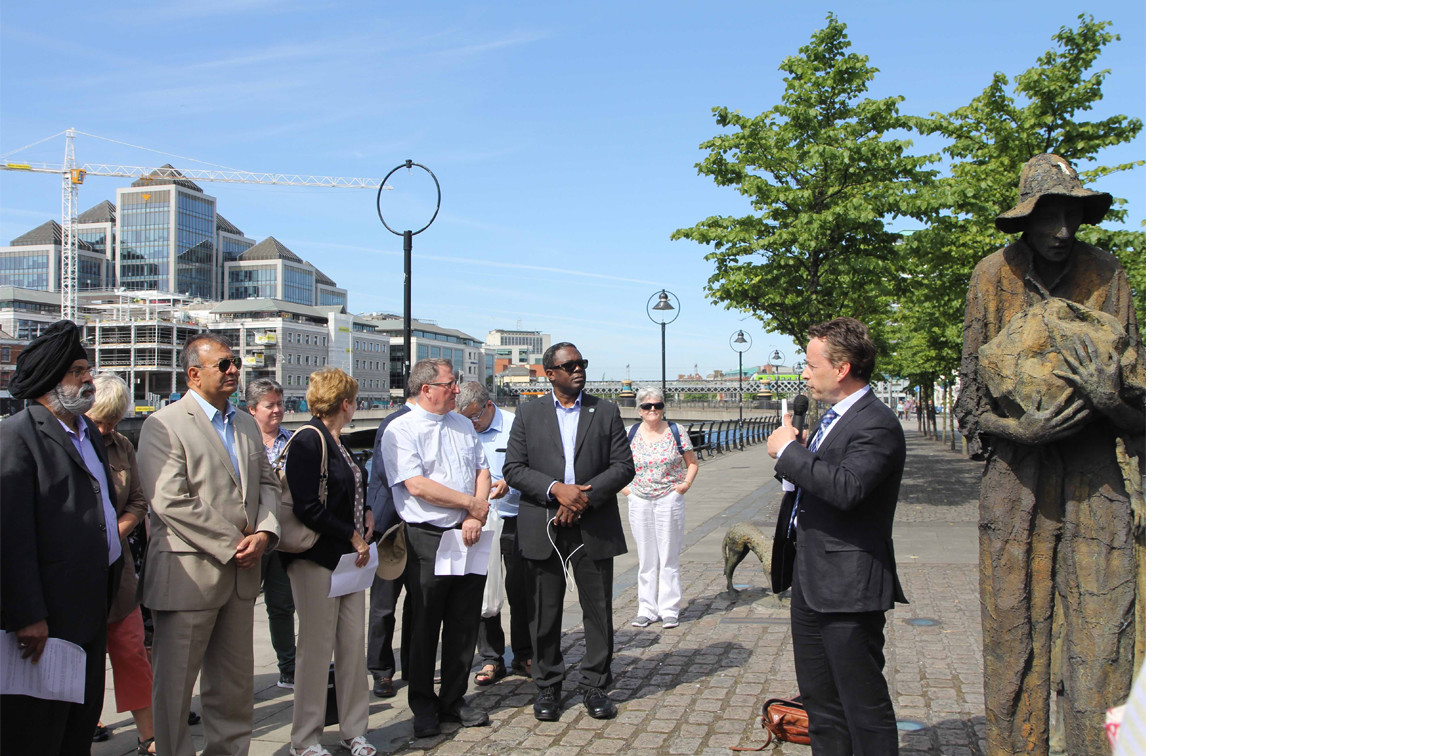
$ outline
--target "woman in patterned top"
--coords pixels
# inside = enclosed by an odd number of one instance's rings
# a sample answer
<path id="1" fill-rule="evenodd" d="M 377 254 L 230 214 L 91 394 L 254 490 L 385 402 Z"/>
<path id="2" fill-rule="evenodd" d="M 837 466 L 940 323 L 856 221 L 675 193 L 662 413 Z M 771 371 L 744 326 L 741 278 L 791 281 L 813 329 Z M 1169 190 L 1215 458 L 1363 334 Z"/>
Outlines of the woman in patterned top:
<path id="1" fill-rule="evenodd" d="M 684 531 L 684 495 L 690 488 L 698 472 L 698 461 L 684 430 L 676 433 L 664 419 L 664 395 L 658 388 L 641 389 L 637 397 L 642 422 L 630 432 L 636 474 L 630 485 L 621 490 L 629 499 L 629 520 L 638 555 L 637 591 L 639 610 L 631 626 L 643 628 L 659 620 L 667 629 L 678 626 L 681 585 L 679 573 L 679 553 Z"/>
<path id="2" fill-rule="evenodd" d="M 329 598 L 332 574 L 343 558 L 363 567 L 369 558 L 369 540 L 373 534 L 373 516 L 365 502 L 366 475 L 340 437 L 341 429 L 348 425 L 357 408 L 358 382 L 339 368 L 328 368 L 311 374 L 305 398 L 314 417 L 309 425 L 294 433 L 284 465 L 297 520 L 319 533 L 312 548 L 297 554 L 283 554 L 299 615 L 294 700 L 290 753 L 294 756 L 330 756 L 318 740 L 324 728 L 330 662 L 333 657 L 341 739 L 352 756 L 374 756 L 377 750 L 363 737 L 368 728 L 369 693 L 365 652 L 367 611 L 364 590 Z M 323 500 L 320 491 L 322 465 L 328 471 Z"/>

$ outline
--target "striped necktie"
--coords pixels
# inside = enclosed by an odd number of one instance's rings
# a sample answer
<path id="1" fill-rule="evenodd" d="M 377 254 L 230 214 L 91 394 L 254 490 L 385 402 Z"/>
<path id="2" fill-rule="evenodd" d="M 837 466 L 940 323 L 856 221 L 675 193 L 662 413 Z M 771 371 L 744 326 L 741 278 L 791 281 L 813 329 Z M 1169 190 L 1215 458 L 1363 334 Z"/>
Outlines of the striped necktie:
<path id="1" fill-rule="evenodd" d="M 808 448 L 813 452 L 817 450 L 823 436 L 828 428 L 838 417 L 838 413 L 833 408 L 828 410 L 822 417 L 819 425 L 812 434 Z M 797 488 L 791 515 L 788 534 L 792 536 L 797 528 L 800 497 L 802 492 Z"/>

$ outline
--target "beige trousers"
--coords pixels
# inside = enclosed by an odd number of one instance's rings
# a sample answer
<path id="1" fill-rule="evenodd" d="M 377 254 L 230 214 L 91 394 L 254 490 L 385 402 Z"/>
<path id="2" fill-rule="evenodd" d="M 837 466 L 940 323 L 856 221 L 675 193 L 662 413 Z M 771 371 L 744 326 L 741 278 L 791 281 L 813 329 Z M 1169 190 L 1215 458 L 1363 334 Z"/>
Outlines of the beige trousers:
<path id="1" fill-rule="evenodd" d="M 324 728 L 329 666 L 333 657 L 335 665 L 336 693 L 342 738 L 346 740 L 366 734 L 368 727 L 369 694 L 365 652 L 367 611 L 365 590 L 334 598 L 328 598 L 332 572 L 313 561 L 297 558 L 287 567 L 298 618 L 293 715 L 291 742 L 296 751 L 317 743 Z M 346 555 L 341 559 L 354 559 L 354 555 Z"/>
<path id="2" fill-rule="evenodd" d="M 247 756 L 252 735 L 254 690 L 253 633 L 254 599 L 242 599 L 235 595 L 219 609 L 180 611 L 152 611 L 154 624 L 153 653 L 154 674 L 152 696 L 157 754 L 164 756 L 193 756 L 195 752 L 187 719 L 197 675 L 204 670 L 200 692 L 205 756 Z"/>

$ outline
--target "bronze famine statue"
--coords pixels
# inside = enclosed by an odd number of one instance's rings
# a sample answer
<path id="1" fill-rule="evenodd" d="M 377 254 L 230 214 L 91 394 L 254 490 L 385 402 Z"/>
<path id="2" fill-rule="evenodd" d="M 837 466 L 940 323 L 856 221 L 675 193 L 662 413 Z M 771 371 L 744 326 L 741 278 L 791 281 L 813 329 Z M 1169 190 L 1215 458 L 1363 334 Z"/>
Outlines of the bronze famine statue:
<path id="1" fill-rule="evenodd" d="M 1081 223 L 1098 224 L 1113 202 L 1109 194 L 1085 189 L 1068 161 L 1048 153 L 1030 159 L 1021 171 L 1018 204 L 995 219 L 997 228 L 1022 238 L 979 262 L 970 283 L 963 329 L 961 425 L 971 451 L 986 462 L 979 502 L 980 565 L 987 737 L 990 756 L 1049 753 L 1052 633 L 1058 633 L 1065 744 L 1071 756 L 1103 756 L 1110 753 L 1104 733 L 1105 710 L 1126 700 L 1135 663 L 1140 575 L 1137 566 L 1137 537 L 1143 525 L 1142 463 L 1145 426 L 1145 361 L 1126 273 L 1114 256 L 1074 238 Z M 1056 596 L 1065 619 L 1064 631 L 1056 624 Z"/>

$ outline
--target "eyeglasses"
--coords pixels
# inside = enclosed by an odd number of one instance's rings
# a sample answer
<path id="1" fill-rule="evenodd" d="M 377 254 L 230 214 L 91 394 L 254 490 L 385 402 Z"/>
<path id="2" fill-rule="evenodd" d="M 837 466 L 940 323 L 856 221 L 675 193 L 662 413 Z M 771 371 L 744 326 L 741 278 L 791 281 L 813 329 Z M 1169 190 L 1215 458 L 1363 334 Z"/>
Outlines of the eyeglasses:
<path id="1" fill-rule="evenodd" d="M 97 368 L 93 367 L 78 367 L 67 369 L 67 375 L 76 378 L 82 378 L 91 377 L 97 374 Z"/>
<path id="2" fill-rule="evenodd" d="M 589 363 L 588 359 L 583 359 L 579 360 L 573 360 L 563 363 L 547 367 L 546 370 L 562 370 L 567 373 L 573 373 L 578 371 L 587 369 Z"/>
<path id="3" fill-rule="evenodd" d="M 665 402 L 658 402 L 656 403 L 643 403 L 639 405 L 639 409 L 643 411 L 659 410 L 663 410 L 665 406 Z"/>
<path id="4" fill-rule="evenodd" d="M 427 386 L 435 386 L 444 387 L 447 389 L 452 389 L 464 380 L 458 377 L 447 382 L 434 382 L 423 384 Z"/>
<path id="5" fill-rule="evenodd" d="M 209 366 L 201 365 L 201 368 L 215 367 L 220 373 L 227 373 L 233 367 L 239 368 L 240 360 L 233 358 L 225 358 L 220 360 L 214 365 Z"/>

